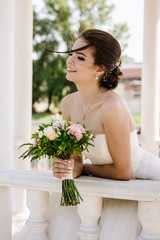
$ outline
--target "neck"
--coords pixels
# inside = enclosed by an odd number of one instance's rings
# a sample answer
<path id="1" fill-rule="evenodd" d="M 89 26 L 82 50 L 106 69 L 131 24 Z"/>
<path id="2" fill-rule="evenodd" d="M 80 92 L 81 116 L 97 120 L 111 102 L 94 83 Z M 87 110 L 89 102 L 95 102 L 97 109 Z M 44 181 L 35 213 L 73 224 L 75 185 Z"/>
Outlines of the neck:
<path id="1" fill-rule="evenodd" d="M 79 87 L 79 86 L 77 87 L 80 94 L 81 100 L 82 105 L 85 107 L 86 107 L 94 102 L 94 100 L 96 100 L 98 94 L 100 89 L 99 90 L 99 86 L 93 85 L 91 86 L 83 86 Z"/>
<path id="2" fill-rule="evenodd" d="M 100 93 L 100 89 L 98 85 L 97 84 L 93 84 L 89 85 L 83 83 L 83 85 L 77 86 L 78 90 L 79 90 L 80 98 L 81 111 L 82 117 L 82 121 L 84 125 L 86 120 L 86 119 L 90 111 L 91 107 L 96 101 L 99 93 Z"/>

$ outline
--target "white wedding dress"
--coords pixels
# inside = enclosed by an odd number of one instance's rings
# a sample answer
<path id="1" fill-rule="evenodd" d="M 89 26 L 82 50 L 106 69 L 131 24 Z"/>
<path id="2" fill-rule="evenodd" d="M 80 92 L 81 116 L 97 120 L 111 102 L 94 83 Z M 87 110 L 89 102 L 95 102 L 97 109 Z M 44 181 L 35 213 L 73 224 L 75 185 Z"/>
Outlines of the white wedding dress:
<path id="1" fill-rule="evenodd" d="M 124 200 L 110 199 L 103 199 L 103 208 L 102 215 L 99 222 L 100 228 L 100 236 L 99 240 L 137 240 L 137 237 L 141 231 L 141 227 L 138 221 L 137 202 L 135 201 Z M 80 223 L 80 219 L 77 213 L 76 207 L 59 207 L 60 198 L 60 194 L 52 193 L 50 199 L 50 206 L 48 210 L 47 215 L 49 222 L 49 228 L 48 230 L 49 240 L 79 240 L 77 232 Z M 136 130 L 130 133 L 131 151 L 131 155 L 133 174 L 133 178 L 149 179 L 160 180 L 160 158 L 157 157 L 143 150 L 139 145 Z M 106 141 L 105 134 L 100 134 L 95 137 L 94 143 L 95 147 L 89 147 L 89 152 L 84 152 L 85 157 L 91 160 L 92 164 L 97 165 L 106 164 L 110 164 L 113 162 L 108 149 Z"/>

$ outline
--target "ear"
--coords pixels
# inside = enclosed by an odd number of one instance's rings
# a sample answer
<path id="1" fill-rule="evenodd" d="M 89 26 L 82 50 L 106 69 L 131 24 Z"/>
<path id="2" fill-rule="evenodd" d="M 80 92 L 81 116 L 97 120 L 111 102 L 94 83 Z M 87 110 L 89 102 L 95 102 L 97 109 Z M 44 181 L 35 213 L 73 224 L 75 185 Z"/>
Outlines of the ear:
<path id="1" fill-rule="evenodd" d="M 103 65 L 99 66 L 97 66 L 97 73 L 100 75 L 104 74 L 106 71 L 106 67 Z"/>

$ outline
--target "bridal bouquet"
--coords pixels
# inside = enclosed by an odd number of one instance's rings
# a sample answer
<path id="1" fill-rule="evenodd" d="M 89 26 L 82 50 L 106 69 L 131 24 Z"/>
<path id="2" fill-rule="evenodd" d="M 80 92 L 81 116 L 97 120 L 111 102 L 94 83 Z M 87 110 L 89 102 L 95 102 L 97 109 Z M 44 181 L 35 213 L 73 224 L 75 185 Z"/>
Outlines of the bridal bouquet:
<path id="1" fill-rule="evenodd" d="M 95 146 L 90 142 L 94 137 L 90 131 L 84 128 L 78 124 L 74 124 L 69 121 L 58 121 L 56 122 L 47 124 L 43 124 L 39 126 L 38 132 L 32 134 L 33 143 L 23 143 L 20 147 L 28 145 L 28 149 L 18 158 L 24 158 L 30 157 L 32 161 L 36 159 L 41 159 L 42 156 L 48 156 L 48 158 L 53 158 L 57 157 L 62 159 L 66 161 L 70 159 L 75 152 L 80 156 L 83 151 L 86 150 L 88 151 L 88 145 Z M 62 180 L 62 188 L 61 201 L 60 205 L 65 206 L 72 205 L 76 205 L 80 203 L 80 199 L 82 202 L 83 200 L 74 182 L 73 177 L 65 177 L 67 178 Z"/>

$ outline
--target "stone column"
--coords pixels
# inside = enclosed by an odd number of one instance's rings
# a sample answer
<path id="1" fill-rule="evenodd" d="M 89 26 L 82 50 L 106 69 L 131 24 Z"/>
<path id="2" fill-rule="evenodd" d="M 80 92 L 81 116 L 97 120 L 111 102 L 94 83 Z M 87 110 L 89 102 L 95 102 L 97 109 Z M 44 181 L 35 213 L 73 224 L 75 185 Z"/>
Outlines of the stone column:
<path id="1" fill-rule="evenodd" d="M 142 226 L 142 230 L 139 236 L 138 235 L 138 240 L 156 240 L 160 239 L 160 203 L 158 202 L 139 202 L 138 205 L 138 218 Z"/>
<path id="2" fill-rule="evenodd" d="M 27 190 L 27 205 L 30 211 L 30 215 L 26 223 L 28 227 L 28 231 L 26 236 L 25 239 L 28 240 L 34 239 L 35 240 L 47 240 L 48 238 L 47 236 L 46 229 L 48 225 L 48 223 L 45 217 L 45 211 L 49 204 L 49 193 L 47 192 L 37 191 L 31 190 Z"/>
<path id="3" fill-rule="evenodd" d="M 141 124 L 142 128 L 142 147 L 147 150 L 148 150 L 154 154 L 158 155 L 158 146 L 156 142 L 159 135 L 159 92 L 160 70 L 160 61 L 159 57 L 160 53 L 160 43 L 159 45 L 160 39 L 160 0 L 144 0 L 144 37 L 143 58 L 142 81 L 142 120 Z"/>
<path id="4" fill-rule="evenodd" d="M 25 149 L 18 150 L 18 147 L 23 143 L 30 140 L 31 136 L 32 102 L 32 27 L 33 23 L 32 12 L 32 0 L 15 0 L 15 41 L 14 48 L 15 46 L 14 66 L 15 70 L 14 75 L 14 160 L 13 167 L 17 169 L 29 169 L 30 165 L 29 159 L 27 160 L 17 159 Z M 25 194 L 24 190 L 14 190 L 15 194 L 13 194 L 13 211 L 17 213 L 24 210 L 25 202 Z M 19 203 L 18 199 L 22 199 Z"/>
<path id="5" fill-rule="evenodd" d="M 98 225 L 98 221 L 101 215 L 102 211 L 102 198 L 100 197 L 83 196 L 83 198 L 84 202 L 79 205 L 78 204 L 77 210 L 81 220 L 81 222 L 80 226 L 78 230 L 78 234 L 80 238 L 80 240 L 98 240 L 99 238 L 100 230 Z"/>
<path id="6" fill-rule="evenodd" d="M 0 30 L 1 34 L 0 41 L 1 50 L 0 55 L 0 116 L 1 114 L 0 121 L 0 169 L 6 168 L 10 168 L 12 160 L 13 154 L 13 80 L 14 46 L 14 0 L 4 0 L 0 2 Z M 11 201 L 10 190 L 4 187 L 0 187 L 0 239 L 11 239 Z"/>

